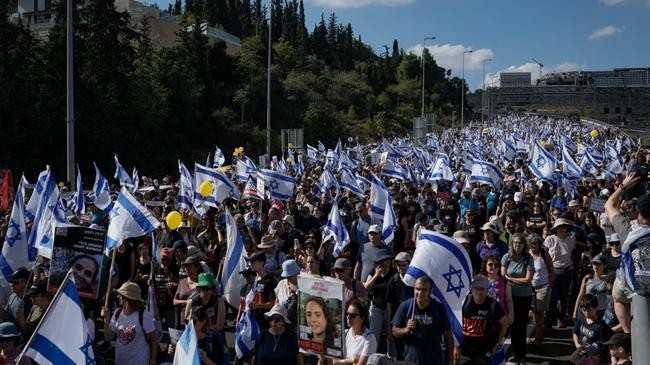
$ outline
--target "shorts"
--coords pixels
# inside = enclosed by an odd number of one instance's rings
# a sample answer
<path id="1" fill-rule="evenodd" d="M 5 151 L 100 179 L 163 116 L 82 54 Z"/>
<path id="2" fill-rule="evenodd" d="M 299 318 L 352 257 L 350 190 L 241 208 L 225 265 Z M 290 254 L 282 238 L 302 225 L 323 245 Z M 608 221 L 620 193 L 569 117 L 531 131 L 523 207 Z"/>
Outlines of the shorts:
<path id="1" fill-rule="evenodd" d="M 535 288 L 533 294 L 534 296 L 533 301 L 534 307 L 536 312 L 543 312 L 547 310 L 550 302 L 552 287 L 548 284 L 538 288 Z"/>
<path id="2" fill-rule="evenodd" d="M 612 291 L 612 295 L 616 301 L 628 304 L 632 303 L 631 302 L 631 298 L 630 300 L 629 296 L 631 293 L 631 291 L 621 283 L 618 277 L 617 276 L 614 282 Z"/>

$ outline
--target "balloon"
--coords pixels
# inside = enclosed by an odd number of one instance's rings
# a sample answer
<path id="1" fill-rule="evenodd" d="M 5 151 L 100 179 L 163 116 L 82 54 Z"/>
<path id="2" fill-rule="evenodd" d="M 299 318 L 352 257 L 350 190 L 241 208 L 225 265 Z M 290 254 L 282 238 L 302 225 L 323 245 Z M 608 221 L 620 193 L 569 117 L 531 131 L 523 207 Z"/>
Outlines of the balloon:
<path id="1" fill-rule="evenodd" d="M 292 143 L 288 143 L 288 147 L 290 148 L 294 146 L 293 145 Z"/>
<path id="2" fill-rule="evenodd" d="M 171 230 L 175 230 L 176 229 L 181 225 L 182 221 L 182 215 L 177 211 L 173 211 L 169 213 L 168 213 L 165 219 L 167 227 Z"/>
<path id="3" fill-rule="evenodd" d="M 546 145 L 546 141 L 542 140 L 540 143 L 542 147 L 545 147 Z"/>
<path id="4" fill-rule="evenodd" d="M 293 160 L 291 158 L 287 158 L 286 161 L 287 163 L 291 164 Z"/>
<path id="5" fill-rule="evenodd" d="M 212 192 L 214 187 L 212 182 L 210 181 L 204 181 L 199 187 L 199 192 L 202 197 L 206 197 L 210 195 Z"/>
<path id="6" fill-rule="evenodd" d="M 485 134 L 489 132 L 489 128 L 484 128 L 482 132 Z"/>
<path id="7" fill-rule="evenodd" d="M 590 134 L 591 137 L 594 138 L 598 137 L 599 133 L 596 129 L 595 129 L 591 131 Z"/>

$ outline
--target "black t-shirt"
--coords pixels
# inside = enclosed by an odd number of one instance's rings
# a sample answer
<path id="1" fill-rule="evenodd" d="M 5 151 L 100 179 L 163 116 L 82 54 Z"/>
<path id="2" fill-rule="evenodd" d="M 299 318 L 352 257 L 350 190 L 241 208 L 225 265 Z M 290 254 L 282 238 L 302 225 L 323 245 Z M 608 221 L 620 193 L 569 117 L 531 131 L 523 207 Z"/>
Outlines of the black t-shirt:
<path id="1" fill-rule="evenodd" d="M 388 283 L 394 274 L 394 271 L 391 271 L 382 277 L 377 278 L 372 287 L 369 291 L 369 297 L 371 300 L 372 304 L 381 309 L 384 310 L 386 309 L 386 296 L 388 287 Z"/>
<path id="2" fill-rule="evenodd" d="M 592 323 L 590 325 L 584 316 L 580 316 L 577 320 L 574 326 L 573 333 L 577 335 L 578 339 L 581 344 L 592 344 L 596 342 L 603 342 L 608 340 L 612 336 L 612 332 L 608 325 L 600 318 Z"/>
<path id="3" fill-rule="evenodd" d="M 279 336 L 274 336 L 266 330 L 261 332 L 255 344 L 255 363 L 262 365 L 296 365 L 297 363 L 296 357 L 299 352 L 298 343 L 298 339 L 295 333 L 287 330 Z"/>
<path id="4" fill-rule="evenodd" d="M 224 364 L 224 345 L 222 342 L 223 338 L 222 335 L 213 331 L 210 331 L 207 336 L 202 339 L 198 340 L 197 344 L 199 349 L 205 351 L 209 359 L 217 364 L 222 365 Z"/>
<path id="5" fill-rule="evenodd" d="M 254 287 L 255 292 L 253 302 L 258 304 L 267 303 L 275 301 L 275 294 L 274 290 L 277 285 L 277 283 L 273 276 L 268 273 L 263 277 L 255 282 Z M 265 329 L 269 328 L 269 324 L 267 319 L 265 318 L 264 313 L 268 310 L 253 310 L 258 325 L 261 329 Z"/>
<path id="6" fill-rule="evenodd" d="M 395 273 L 387 283 L 386 302 L 392 304 L 393 312 L 394 313 L 401 303 L 405 301 L 410 298 L 413 298 L 414 292 L 413 288 L 407 286 L 401 279 L 399 273 Z"/>
<path id="7" fill-rule="evenodd" d="M 471 295 L 467 298 L 463 308 L 463 335 L 464 339 L 461 348 L 463 354 L 471 357 L 482 356 L 491 351 L 497 340 L 497 323 L 505 314 L 501 307 L 493 298 L 487 297 L 485 301 L 480 305 L 475 303 Z"/>
<path id="8" fill-rule="evenodd" d="M 417 308 L 414 299 L 408 299 L 400 304 L 392 320 L 392 324 L 397 327 L 403 328 L 407 326 L 408 320 L 412 318 L 416 321 L 416 328 L 403 338 L 405 346 L 404 351 L 405 360 L 418 365 L 430 365 L 439 364 L 442 360 L 442 352 L 441 348 L 442 334 L 450 330 L 450 325 L 446 314 L 442 306 L 437 302 L 432 300 L 427 308 L 423 309 Z"/>
<path id="9" fill-rule="evenodd" d="M 546 222 L 546 218 L 544 214 L 540 213 L 531 213 L 527 220 L 535 224 L 545 223 Z M 527 230 L 531 233 L 536 233 L 540 235 L 542 235 L 543 232 L 543 228 L 528 227 Z"/>

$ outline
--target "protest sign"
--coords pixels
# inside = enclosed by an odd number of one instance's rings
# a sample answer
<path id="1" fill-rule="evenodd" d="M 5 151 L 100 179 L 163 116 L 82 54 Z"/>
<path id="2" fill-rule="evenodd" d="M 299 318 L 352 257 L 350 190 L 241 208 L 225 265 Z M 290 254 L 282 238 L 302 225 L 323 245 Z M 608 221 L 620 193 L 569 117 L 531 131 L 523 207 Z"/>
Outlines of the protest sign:
<path id="1" fill-rule="evenodd" d="M 80 297 L 96 299 L 97 297 L 106 235 L 106 231 L 79 226 L 64 224 L 56 224 L 55 233 L 48 285 L 48 291 L 56 291 L 65 277 L 68 270 L 72 269 L 78 292 Z"/>
<path id="2" fill-rule="evenodd" d="M 298 315 L 298 328 L 299 346 L 302 351 L 317 354 L 321 354 L 333 358 L 343 359 L 344 326 L 343 304 L 344 284 L 341 280 L 305 275 L 299 275 L 297 284 L 300 289 Z"/>
<path id="3" fill-rule="evenodd" d="M 595 212 L 601 213 L 605 211 L 604 207 L 605 203 L 605 200 L 594 198 L 592 198 L 591 201 L 589 210 Z"/>

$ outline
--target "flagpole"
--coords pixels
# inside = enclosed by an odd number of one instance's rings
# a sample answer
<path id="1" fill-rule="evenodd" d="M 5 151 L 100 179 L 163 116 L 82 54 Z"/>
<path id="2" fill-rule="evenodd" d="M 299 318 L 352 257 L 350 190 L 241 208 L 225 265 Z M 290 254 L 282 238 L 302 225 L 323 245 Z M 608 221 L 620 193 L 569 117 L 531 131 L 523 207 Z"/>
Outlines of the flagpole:
<path id="1" fill-rule="evenodd" d="M 107 291 L 106 291 L 104 307 L 108 309 L 109 299 L 110 299 L 111 287 L 112 275 L 116 258 L 117 247 L 114 247 L 113 250 L 111 263 L 109 271 L 108 279 L 107 284 Z"/>
<path id="2" fill-rule="evenodd" d="M 38 332 L 44 321 L 47 317 L 50 311 L 55 305 L 54 305 L 60 296 L 61 291 L 65 286 L 69 280 L 72 274 L 72 270 L 69 270 L 64 278 L 63 282 L 61 284 L 58 288 L 52 300 L 42 316 L 41 317 L 37 326 L 15 362 L 16 364 L 20 364 L 23 357 L 30 347 L 35 337 Z"/>

